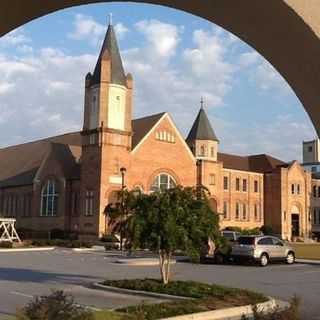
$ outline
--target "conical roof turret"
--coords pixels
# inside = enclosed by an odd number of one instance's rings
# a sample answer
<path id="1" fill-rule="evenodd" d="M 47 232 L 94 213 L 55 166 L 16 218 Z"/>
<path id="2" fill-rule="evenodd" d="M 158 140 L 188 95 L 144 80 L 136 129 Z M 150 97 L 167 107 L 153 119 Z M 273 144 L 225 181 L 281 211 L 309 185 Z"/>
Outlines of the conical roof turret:
<path id="1" fill-rule="evenodd" d="M 111 63 L 111 83 L 126 86 L 126 78 L 119 49 L 118 45 L 115 31 L 113 26 L 110 22 L 103 42 L 103 43 L 94 71 L 91 81 L 92 85 L 100 83 L 101 75 L 101 61 L 105 53 L 109 55 Z"/>
<path id="2" fill-rule="evenodd" d="M 197 116 L 187 137 L 187 142 L 193 141 L 196 140 L 210 140 L 219 142 L 219 141 L 211 125 L 203 106 L 202 105 Z"/>

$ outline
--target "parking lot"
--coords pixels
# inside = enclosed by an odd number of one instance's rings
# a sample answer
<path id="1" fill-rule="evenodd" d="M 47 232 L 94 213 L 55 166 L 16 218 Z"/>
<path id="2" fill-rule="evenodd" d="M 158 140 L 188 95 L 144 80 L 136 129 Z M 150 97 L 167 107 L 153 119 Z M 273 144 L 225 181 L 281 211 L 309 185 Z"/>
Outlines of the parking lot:
<path id="1" fill-rule="evenodd" d="M 119 265 L 115 263 L 116 257 L 103 252 L 97 253 L 79 253 L 64 249 L 57 249 L 53 251 L 40 252 L 0 253 L 0 316 L 14 314 L 16 309 L 24 305 L 34 296 L 48 293 L 52 289 L 62 289 L 73 294 L 78 303 L 96 308 L 113 308 L 125 305 L 139 303 L 141 298 L 134 296 L 121 295 L 92 289 L 89 285 L 95 281 L 100 281 L 104 279 L 155 277 L 159 277 L 158 267 L 154 266 L 147 267 Z M 303 315 L 305 320 L 320 320 L 319 308 L 320 288 L 320 266 L 301 264 L 289 266 L 282 264 L 271 265 L 265 268 L 250 266 L 222 265 L 199 265 L 187 263 L 177 263 L 173 268 L 173 275 L 175 279 L 193 280 L 220 284 L 237 287 L 253 289 L 278 298 L 286 300 L 296 294 L 303 299 Z"/>

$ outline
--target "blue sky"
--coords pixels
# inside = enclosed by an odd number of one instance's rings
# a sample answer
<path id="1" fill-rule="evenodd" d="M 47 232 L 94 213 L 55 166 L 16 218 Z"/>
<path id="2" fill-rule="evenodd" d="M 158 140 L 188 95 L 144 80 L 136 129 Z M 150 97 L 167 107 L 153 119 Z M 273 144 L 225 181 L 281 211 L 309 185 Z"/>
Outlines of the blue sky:
<path id="1" fill-rule="evenodd" d="M 314 139 L 315 132 L 307 115 L 293 92 L 279 74 L 259 54 L 233 35 L 211 23 L 189 14 L 159 6 L 117 3 L 83 6 L 64 10 L 36 20 L 0 39 L 0 72 L 3 76 L 0 80 L 0 147 L 80 129 L 82 122 L 84 76 L 93 69 L 107 25 L 108 14 L 112 12 L 126 71 L 133 74 L 135 82 L 134 113 L 136 117 L 164 111 L 170 112 L 182 133 L 186 135 L 198 111 L 200 98 L 204 96 L 208 115 L 219 139 L 221 151 L 240 154 L 268 153 L 284 160 L 301 159 L 301 148 L 302 140 Z"/>

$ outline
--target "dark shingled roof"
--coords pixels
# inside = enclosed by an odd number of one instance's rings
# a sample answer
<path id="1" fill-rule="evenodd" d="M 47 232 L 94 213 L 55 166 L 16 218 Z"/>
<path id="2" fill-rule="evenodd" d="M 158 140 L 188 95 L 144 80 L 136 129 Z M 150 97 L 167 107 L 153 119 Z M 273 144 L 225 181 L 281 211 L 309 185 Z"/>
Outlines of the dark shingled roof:
<path id="1" fill-rule="evenodd" d="M 186 139 L 187 142 L 194 140 L 209 140 L 218 141 L 218 140 L 212 127 L 204 109 L 202 108 L 201 108 Z"/>
<path id="2" fill-rule="evenodd" d="M 79 158 L 81 153 L 81 135 L 76 131 L 75 133 L 70 133 L 36 141 L 0 149 L 0 187 L 6 187 L 32 184 L 34 178 L 44 158 L 53 147 L 52 151 L 57 154 L 62 151 L 62 148 L 58 146 L 52 146 L 52 143 L 60 144 L 69 146 L 69 152 L 73 153 L 73 158 Z M 70 157 L 66 158 L 70 160 Z"/>
<path id="3" fill-rule="evenodd" d="M 81 156 L 81 136 L 80 132 L 74 132 L 27 143 L 0 149 L 0 187 L 12 187 L 32 184 L 35 176 L 43 160 L 50 150 L 53 157 L 58 160 L 62 167 L 66 178 L 73 179 L 80 179 L 80 167 L 79 160 Z M 132 148 L 134 148 L 161 118 L 165 113 L 157 114 L 137 119 L 132 121 L 133 134 L 132 141 Z"/>
<path id="4" fill-rule="evenodd" d="M 126 79 L 121 57 L 114 29 L 112 25 L 110 24 L 107 31 L 102 47 L 101 51 L 98 58 L 91 81 L 92 85 L 100 83 L 101 75 L 101 61 L 104 54 L 107 50 L 111 60 L 111 83 L 126 86 Z"/>
<path id="5" fill-rule="evenodd" d="M 132 129 L 133 133 L 132 140 L 132 149 L 134 149 L 137 145 L 143 138 L 152 128 L 161 118 L 165 113 L 164 111 L 163 113 L 161 113 L 136 119 L 132 121 Z"/>
<path id="6" fill-rule="evenodd" d="M 264 154 L 245 156 L 241 156 L 223 153 L 218 153 L 218 161 L 223 161 L 223 167 L 228 169 L 232 169 L 244 171 L 251 171 L 255 172 L 262 173 L 272 172 L 277 167 L 285 165 L 286 163 L 280 160 L 268 155 Z"/>

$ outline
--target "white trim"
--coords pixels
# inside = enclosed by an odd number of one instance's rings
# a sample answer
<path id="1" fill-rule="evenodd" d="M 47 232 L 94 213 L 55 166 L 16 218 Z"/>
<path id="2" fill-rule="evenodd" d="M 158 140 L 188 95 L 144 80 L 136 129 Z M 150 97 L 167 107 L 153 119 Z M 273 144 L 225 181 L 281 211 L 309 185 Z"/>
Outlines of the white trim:
<path id="1" fill-rule="evenodd" d="M 40 182 L 39 175 L 40 177 L 41 172 L 43 169 L 46 163 L 49 158 L 50 154 L 51 156 L 52 148 L 52 144 L 50 144 L 50 146 L 48 150 L 44 156 L 39 168 L 38 169 L 36 174 L 33 180 L 33 184 L 35 184 L 39 182 Z"/>
<path id="2" fill-rule="evenodd" d="M 235 169 L 223 168 L 224 171 L 229 171 L 237 173 L 245 173 L 251 175 L 255 175 L 264 177 L 262 176 L 265 174 L 261 173 L 260 173 L 252 171 L 239 170 Z M 221 161 L 222 163 L 224 162 L 222 161 Z"/>
<path id="3" fill-rule="evenodd" d="M 165 117 L 167 113 L 164 113 L 161 117 L 147 133 L 134 148 L 135 149 L 132 149 L 131 153 L 135 153 L 136 151 L 148 138 L 154 130 L 164 118 Z"/>
<path id="4" fill-rule="evenodd" d="M 176 126 L 173 120 L 169 114 L 168 113 L 164 114 L 167 116 L 170 123 L 173 127 L 176 133 L 180 140 L 187 150 L 187 151 L 194 162 L 196 162 L 196 158 L 191 151 L 185 140 Z"/>

